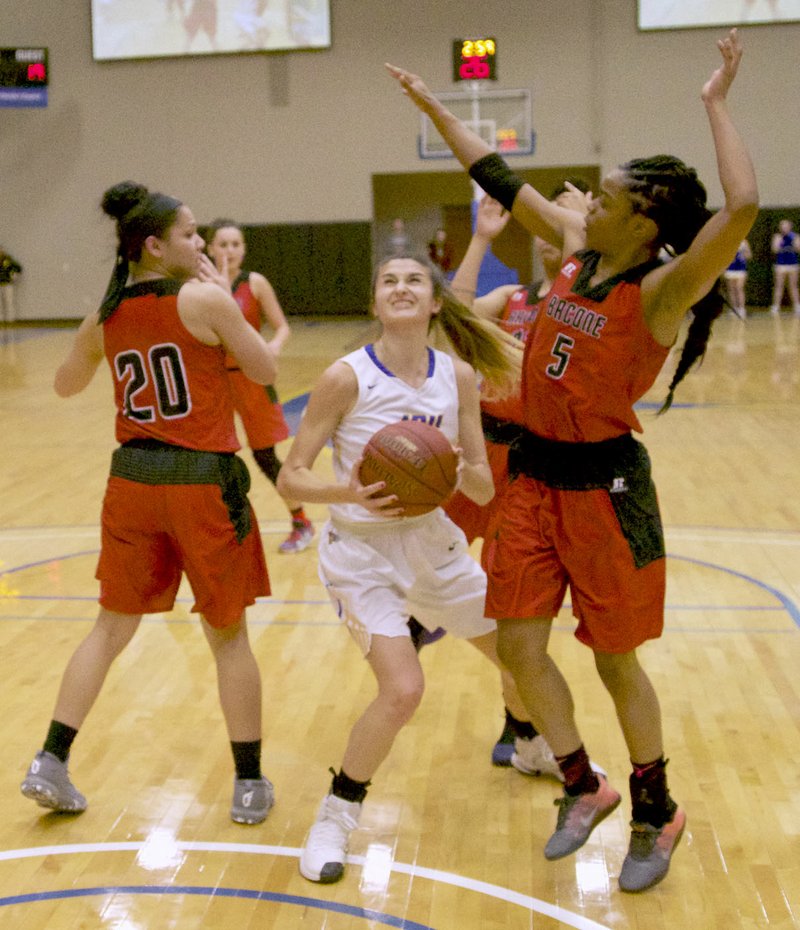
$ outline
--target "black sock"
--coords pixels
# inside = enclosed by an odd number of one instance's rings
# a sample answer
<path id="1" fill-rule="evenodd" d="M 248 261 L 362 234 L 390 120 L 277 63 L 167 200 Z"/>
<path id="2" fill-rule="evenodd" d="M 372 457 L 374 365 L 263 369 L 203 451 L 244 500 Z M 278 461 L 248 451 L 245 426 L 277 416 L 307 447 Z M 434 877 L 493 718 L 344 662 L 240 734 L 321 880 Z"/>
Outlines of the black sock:
<path id="1" fill-rule="evenodd" d="M 237 742 L 231 741 L 230 745 L 233 753 L 237 779 L 257 780 L 262 777 L 260 764 L 261 758 L 261 740 L 245 742 Z"/>
<path id="2" fill-rule="evenodd" d="M 410 616 L 407 622 L 413 645 L 418 653 L 422 647 L 423 643 L 422 641 L 425 633 L 425 629 L 414 616 Z"/>
<path id="3" fill-rule="evenodd" d="M 331 794 L 350 802 L 362 803 L 366 796 L 367 790 L 371 783 L 370 781 L 360 782 L 350 778 L 341 770 L 337 775 L 332 768 L 331 771 L 334 776 L 331 786 Z"/>
<path id="4" fill-rule="evenodd" d="M 644 764 L 633 762 L 633 773 L 629 776 L 629 781 L 632 804 L 632 818 L 635 822 L 648 824 L 660 829 L 666 822 L 672 821 L 677 805 L 669 794 L 665 771 L 667 763 L 663 756 L 653 762 Z"/>
<path id="5" fill-rule="evenodd" d="M 538 732 L 530 721 L 522 721 L 514 717 L 514 716 L 507 707 L 505 709 L 506 727 L 512 731 L 516 737 L 527 739 L 534 739 L 538 734 Z"/>
<path id="6" fill-rule="evenodd" d="M 43 748 L 43 750 L 51 754 L 57 758 L 62 762 L 66 762 L 70 752 L 72 744 L 78 732 L 77 730 L 56 720 L 52 720 L 49 729 Z"/>

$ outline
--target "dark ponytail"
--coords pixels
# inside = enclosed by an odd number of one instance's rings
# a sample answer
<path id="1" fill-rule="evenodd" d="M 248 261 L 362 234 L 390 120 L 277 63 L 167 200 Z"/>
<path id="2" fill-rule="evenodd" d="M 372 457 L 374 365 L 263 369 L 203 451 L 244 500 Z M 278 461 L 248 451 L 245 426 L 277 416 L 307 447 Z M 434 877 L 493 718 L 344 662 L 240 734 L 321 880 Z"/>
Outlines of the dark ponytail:
<path id="1" fill-rule="evenodd" d="M 725 302 L 719 279 L 709 292 L 691 308 L 692 318 L 673 377 L 669 385 L 667 397 L 658 412 L 659 415 L 666 412 L 673 402 L 675 389 L 695 363 L 703 358 L 711 332 L 713 322 L 721 315 Z"/>
<path id="2" fill-rule="evenodd" d="M 101 201 L 101 208 L 107 215 L 116 220 L 118 243 L 115 265 L 100 308 L 100 323 L 107 319 L 117 307 L 129 274 L 129 262 L 139 262 L 145 240 L 151 235 L 163 238 L 175 221 L 181 202 L 176 199 L 160 193 L 152 193 L 143 185 L 130 181 L 124 181 L 113 186 L 105 192 Z"/>
<path id="3" fill-rule="evenodd" d="M 626 186 L 635 210 L 651 219 L 658 228 L 657 248 L 662 248 L 673 257 L 685 252 L 712 214 L 707 205 L 707 193 L 695 170 L 674 156 L 660 155 L 652 157 L 632 160 L 623 165 L 622 169 L 626 174 Z M 659 412 L 664 413 L 672 404 L 675 389 L 698 359 L 704 356 L 713 323 L 722 313 L 724 302 L 720 279 L 691 309 L 693 316 L 667 396 Z"/>

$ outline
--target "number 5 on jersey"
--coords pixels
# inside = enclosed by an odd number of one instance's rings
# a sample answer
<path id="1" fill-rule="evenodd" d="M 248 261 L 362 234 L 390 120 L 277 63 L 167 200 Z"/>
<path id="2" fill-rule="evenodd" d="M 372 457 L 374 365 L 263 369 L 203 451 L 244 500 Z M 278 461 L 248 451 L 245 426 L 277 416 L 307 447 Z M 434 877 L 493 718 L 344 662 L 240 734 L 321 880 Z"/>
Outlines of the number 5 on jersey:
<path id="1" fill-rule="evenodd" d="M 562 379 L 570 359 L 570 353 L 576 343 L 574 339 L 562 333 L 559 333 L 550 354 L 557 360 L 547 366 L 546 371 L 547 375 L 554 379 Z"/>

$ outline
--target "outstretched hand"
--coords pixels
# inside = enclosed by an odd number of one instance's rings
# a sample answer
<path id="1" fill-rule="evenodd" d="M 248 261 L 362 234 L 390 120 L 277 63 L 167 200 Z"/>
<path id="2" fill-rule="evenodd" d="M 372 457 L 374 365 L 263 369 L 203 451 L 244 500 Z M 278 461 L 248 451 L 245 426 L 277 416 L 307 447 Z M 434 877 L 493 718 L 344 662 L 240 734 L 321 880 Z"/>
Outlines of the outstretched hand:
<path id="1" fill-rule="evenodd" d="M 430 108 L 437 100 L 420 77 L 393 65 L 386 63 L 385 66 L 390 75 L 397 80 L 405 95 L 409 97 L 422 112 L 428 112 Z"/>
<path id="2" fill-rule="evenodd" d="M 484 196 L 479 202 L 476 213 L 475 228 L 474 234 L 493 241 L 503 230 L 507 225 L 511 215 L 498 201 L 488 195 Z"/>
<path id="3" fill-rule="evenodd" d="M 722 65 L 715 70 L 704 86 L 702 92 L 702 100 L 707 103 L 717 100 L 724 100 L 735 77 L 743 54 L 743 48 L 738 35 L 738 29 L 732 28 L 726 38 L 718 40 L 717 44 L 723 59 Z"/>

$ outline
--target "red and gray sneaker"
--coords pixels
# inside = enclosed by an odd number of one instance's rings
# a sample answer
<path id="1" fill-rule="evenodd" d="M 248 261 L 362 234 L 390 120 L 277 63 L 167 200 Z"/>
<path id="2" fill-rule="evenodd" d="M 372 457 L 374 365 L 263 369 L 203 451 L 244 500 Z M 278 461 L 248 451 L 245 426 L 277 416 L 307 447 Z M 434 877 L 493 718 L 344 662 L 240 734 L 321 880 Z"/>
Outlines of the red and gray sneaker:
<path id="1" fill-rule="evenodd" d="M 310 544 L 314 535 L 314 528 L 310 521 L 293 521 L 291 531 L 289 535 L 279 547 L 279 552 L 284 553 L 296 553 L 305 550 Z"/>
<path id="2" fill-rule="evenodd" d="M 615 810 L 621 801 L 621 795 L 611 787 L 603 774 L 596 773 L 599 783 L 597 791 L 573 796 L 565 794 L 554 802 L 559 808 L 556 829 L 545 846 L 544 855 L 549 860 L 559 859 L 575 851 L 585 844 L 594 828 Z"/>
<path id="3" fill-rule="evenodd" d="M 641 892 L 653 886 L 662 880 L 668 872 L 672 853 L 680 840 L 686 824 L 686 814 L 679 807 L 675 812 L 671 821 L 658 828 L 648 824 L 633 821 L 629 850 L 623 864 L 619 879 L 620 890 L 628 892 Z"/>

